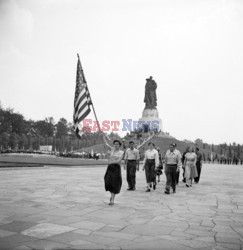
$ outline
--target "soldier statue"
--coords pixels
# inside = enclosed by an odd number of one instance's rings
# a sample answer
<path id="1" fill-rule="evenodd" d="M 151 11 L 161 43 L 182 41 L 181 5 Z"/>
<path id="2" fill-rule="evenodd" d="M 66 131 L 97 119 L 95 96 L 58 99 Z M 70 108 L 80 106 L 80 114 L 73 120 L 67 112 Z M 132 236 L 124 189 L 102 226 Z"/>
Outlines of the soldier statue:
<path id="1" fill-rule="evenodd" d="M 157 84 L 152 77 L 151 75 L 150 78 L 146 79 L 145 92 L 145 96 L 144 100 L 145 104 L 145 109 L 156 109 L 157 103 L 157 99 L 156 92 Z"/>

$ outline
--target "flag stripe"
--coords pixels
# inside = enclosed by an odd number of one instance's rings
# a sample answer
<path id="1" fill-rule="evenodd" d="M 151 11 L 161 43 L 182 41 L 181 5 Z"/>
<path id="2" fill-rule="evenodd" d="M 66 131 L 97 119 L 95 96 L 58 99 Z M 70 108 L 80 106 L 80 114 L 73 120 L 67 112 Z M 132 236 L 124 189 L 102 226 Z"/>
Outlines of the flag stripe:
<path id="1" fill-rule="evenodd" d="M 75 102 L 74 107 L 75 107 L 79 104 L 80 100 L 84 95 L 85 97 L 86 91 L 87 90 L 83 89 L 82 90 L 79 94 L 77 100 Z"/>
<path id="2" fill-rule="evenodd" d="M 78 123 L 80 123 L 84 118 L 85 120 L 85 118 L 90 112 L 91 111 L 90 108 L 86 107 L 86 110 L 83 110 L 78 119 Z"/>
<path id="3" fill-rule="evenodd" d="M 78 122 L 83 115 L 87 110 L 91 110 L 90 109 L 87 105 L 84 105 L 82 109 L 81 108 L 77 116 L 73 118 L 75 119 L 75 122 Z"/>
<path id="4" fill-rule="evenodd" d="M 79 138 L 83 133 L 82 130 L 79 125 L 85 117 L 89 116 L 88 115 L 91 111 L 90 107 L 91 103 L 91 100 L 87 85 L 79 57 L 78 60 L 77 66 L 76 81 L 76 85 L 74 103 L 74 110 L 73 119 L 75 127 L 76 134 Z"/>
<path id="5" fill-rule="evenodd" d="M 75 119 L 78 115 L 80 110 L 81 110 L 86 106 L 87 106 L 88 99 L 85 95 L 82 99 L 82 100 L 79 104 L 75 109 L 76 114 L 75 112 Z"/>

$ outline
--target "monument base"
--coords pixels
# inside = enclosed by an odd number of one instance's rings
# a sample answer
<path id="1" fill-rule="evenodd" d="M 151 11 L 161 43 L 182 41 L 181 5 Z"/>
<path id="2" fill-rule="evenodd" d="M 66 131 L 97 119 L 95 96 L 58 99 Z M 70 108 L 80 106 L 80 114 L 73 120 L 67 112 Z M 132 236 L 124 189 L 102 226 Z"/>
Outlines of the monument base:
<path id="1" fill-rule="evenodd" d="M 159 117 L 159 113 L 157 109 L 144 109 L 142 114 L 142 118 L 139 119 L 139 120 L 141 123 L 141 127 L 144 132 L 153 131 L 151 130 L 163 131 L 162 122 L 162 121 Z"/>

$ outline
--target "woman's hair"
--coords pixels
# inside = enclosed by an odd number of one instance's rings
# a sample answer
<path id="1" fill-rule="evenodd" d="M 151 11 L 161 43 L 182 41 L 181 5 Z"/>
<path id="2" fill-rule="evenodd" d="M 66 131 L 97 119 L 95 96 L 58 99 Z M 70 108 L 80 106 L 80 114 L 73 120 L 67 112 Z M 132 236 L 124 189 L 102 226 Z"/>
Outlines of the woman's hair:
<path id="1" fill-rule="evenodd" d="M 150 143 L 149 141 L 148 146 L 153 145 L 154 148 L 155 146 L 155 144 L 151 142 Z"/>
<path id="2" fill-rule="evenodd" d="M 119 143 L 119 147 L 120 146 L 123 144 L 118 140 L 114 140 L 113 142 L 113 146 L 117 141 Z"/>

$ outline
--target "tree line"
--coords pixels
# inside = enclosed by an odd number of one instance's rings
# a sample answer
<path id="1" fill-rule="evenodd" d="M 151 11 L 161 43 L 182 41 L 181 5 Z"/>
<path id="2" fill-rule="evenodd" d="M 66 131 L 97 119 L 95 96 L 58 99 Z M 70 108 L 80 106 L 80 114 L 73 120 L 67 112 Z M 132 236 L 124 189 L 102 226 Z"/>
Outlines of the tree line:
<path id="1" fill-rule="evenodd" d="M 232 163 L 237 163 L 238 161 L 243 159 L 243 145 L 238 144 L 235 142 L 227 144 L 227 143 L 220 144 L 218 145 L 204 143 L 202 139 L 196 139 L 194 143 L 197 146 L 203 149 L 210 151 L 212 153 L 205 156 L 205 158 L 206 160 L 211 161 L 226 161 Z"/>
<path id="2" fill-rule="evenodd" d="M 77 150 L 83 148 L 104 142 L 100 133 L 96 132 L 85 131 L 83 136 L 79 139 L 77 137 L 75 133 L 73 123 L 68 122 L 65 118 L 62 118 L 57 122 L 54 121 L 53 117 L 48 117 L 42 120 L 26 120 L 23 115 L 17 112 L 14 112 L 14 109 L 10 108 L 3 108 L 0 103 L 0 151 L 9 150 L 39 150 L 40 145 L 51 145 L 53 151 L 58 151 L 60 152 Z"/>
<path id="3" fill-rule="evenodd" d="M 92 146 L 103 142 L 102 134 L 98 132 L 85 131 L 82 137 L 78 139 L 75 133 L 73 123 L 69 122 L 64 118 L 60 118 L 58 122 L 54 121 L 53 117 L 46 117 L 45 119 L 36 121 L 32 120 L 26 120 L 23 115 L 11 108 L 3 108 L 0 102 L 0 150 L 2 151 L 10 149 L 13 150 L 39 150 L 40 145 L 51 145 L 53 151 L 65 152 L 66 151 L 73 151 Z M 186 140 L 183 141 L 187 143 L 192 143 L 197 146 L 213 153 L 213 159 L 217 159 L 219 156 L 228 159 L 243 159 L 243 145 L 237 144 L 234 141 L 231 145 L 226 143 L 217 145 L 204 143 L 202 139 L 197 139 L 193 142 Z M 112 139 L 120 139 L 119 134 L 111 132 L 109 136 Z M 207 154 L 204 158 L 212 160 L 212 155 Z"/>

